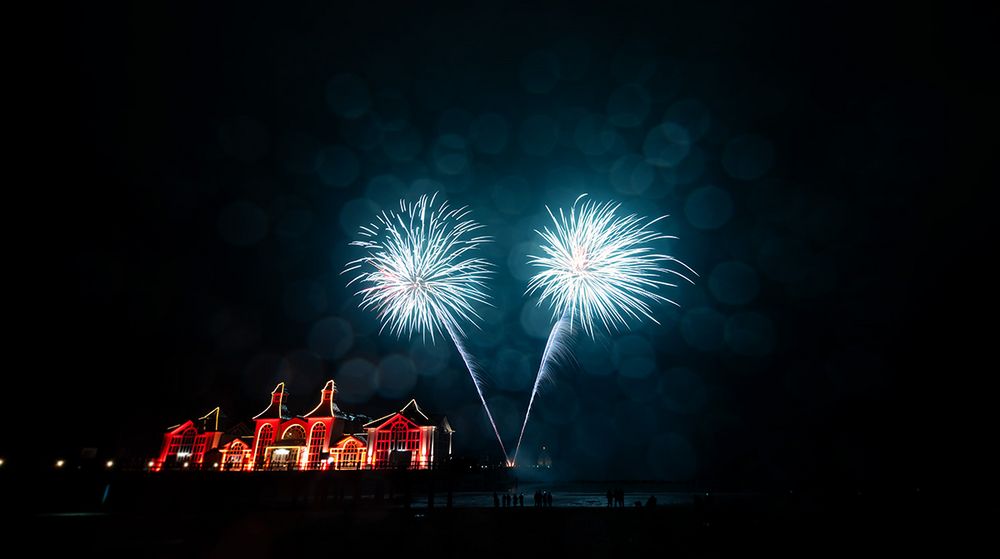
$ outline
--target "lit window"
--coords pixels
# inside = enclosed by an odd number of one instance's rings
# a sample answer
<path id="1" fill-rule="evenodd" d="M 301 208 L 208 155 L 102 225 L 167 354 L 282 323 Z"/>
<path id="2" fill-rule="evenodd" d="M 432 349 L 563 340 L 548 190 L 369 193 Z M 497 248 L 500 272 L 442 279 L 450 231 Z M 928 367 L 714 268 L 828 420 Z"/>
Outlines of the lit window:
<path id="1" fill-rule="evenodd" d="M 264 424 L 259 431 L 255 449 L 256 454 L 254 467 L 259 468 L 264 464 L 264 460 L 266 449 L 273 441 L 274 437 L 274 427 L 270 424 Z"/>
<path id="2" fill-rule="evenodd" d="M 319 469 L 320 457 L 325 442 L 326 432 L 326 426 L 322 423 L 316 423 L 311 430 L 309 442 L 308 469 Z"/>
<path id="3" fill-rule="evenodd" d="M 359 442 L 354 439 L 350 439 L 343 444 L 342 448 L 338 450 L 339 457 L 337 469 L 348 470 L 359 469 L 363 461 L 364 448 Z"/>
<path id="4" fill-rule="evenodd" d="M 185 458 L 190 457 L 194 449 L 195 440 L 197 433 L 194 428 L 189 428 L 183 432 L 178 449 L 175 456 L 178 458 Z"/>
<path id="5" fill-rule="evenodd" d="M 301 440 L 305 440 L 305 431 L 300 425 L 294 425 L 285 430 L 282 439 L 285 440 L 294 440 L 296 439 Z"/>

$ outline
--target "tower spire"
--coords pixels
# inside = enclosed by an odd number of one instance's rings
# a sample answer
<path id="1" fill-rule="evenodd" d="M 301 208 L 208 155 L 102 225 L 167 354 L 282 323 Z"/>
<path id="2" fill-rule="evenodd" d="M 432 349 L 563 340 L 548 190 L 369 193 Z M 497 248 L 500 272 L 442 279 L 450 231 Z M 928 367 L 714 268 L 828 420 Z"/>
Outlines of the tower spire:
<path id="1" fill-rule="evenodd" d="M 321 399 L 317 407 L 302 417 L 334 417 L 340 413 L 339 407 L 334 402 L 337 390 L 335 382 L 331 378 L 324 386 L 321 391 Z"/>
<path id="2" fill-rule="evenodd" d="M 285 382 L 279 382 L 271 394 L 271 401 L 267 408 L 252 419 L 271 418 L 290 419 L 286 403 L 288 394 L 285 389 Z"/>

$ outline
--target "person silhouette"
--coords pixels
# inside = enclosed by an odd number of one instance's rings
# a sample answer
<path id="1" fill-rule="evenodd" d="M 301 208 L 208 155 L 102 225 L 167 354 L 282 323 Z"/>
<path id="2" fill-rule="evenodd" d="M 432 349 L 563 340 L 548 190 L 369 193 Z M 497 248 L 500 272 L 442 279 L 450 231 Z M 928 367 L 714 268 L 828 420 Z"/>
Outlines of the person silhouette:
<path id="1" fill-rule="evenodd" d="M 541 506 L 541 498 L 542 494 L 540 489 L 536 489 L 535 493 L 534 494 L 534 505 L 536 508 Z"/>
<path id="2" fill-rule="evenodd" d="M 607 507 L 612 507 L 614 497 L 613 492 L 613 490 L 609 488 L 607 492 Z"/>
<path id="3" fill-rule="evenodd" d="M 500 500 L 498 495 L 495 491 L 493 494 L 493 498 L 494 506 L 495 508 L 499 508 L 500 504 Z"/>
<path id="4" fill-rule="evenodd" d="M 647 508 L 656 507 L 657 500 L 655 496 L 654 495 L 650 495 L 650 496 L 647 500 L 645 505 Z"/>
<path id="5" fill-rule="evenodd" d="M 547 507 L 551 507 L 553 502 L 553 498 L 552 493 L 547 491 L 545 497 L 546 501 L 546 505 Z"/>
<path id="6" fill-rule="evenodd" d="M 523 508 L 524 504 L 524 497 L 523 492 L 519 494 L 518 499 L 518 506 Z"/>

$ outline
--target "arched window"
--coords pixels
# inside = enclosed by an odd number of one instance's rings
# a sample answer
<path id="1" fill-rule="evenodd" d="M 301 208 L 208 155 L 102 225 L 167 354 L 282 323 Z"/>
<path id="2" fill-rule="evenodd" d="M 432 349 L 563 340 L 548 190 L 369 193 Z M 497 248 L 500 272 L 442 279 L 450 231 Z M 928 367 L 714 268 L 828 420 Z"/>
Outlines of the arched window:
<path id="1" fill-rule="evenodd" d="M 407 450 L 407 437 L 408 429 L 406 423 L 402 421 L 397 421 L 390 429 L 390 450 Z"/>
<path id="2" fill-rule="evenodd" d="M 266 447 L 272 443 L 274 439 L 274 427 L 270 424 L 264 424 L 261 428 L 258 433 L 257 443 L 255 449 L 255 461 L 257 467 L 263 464 Z"/>
<path id="3" fill-rule="evenodd" d="M 197 433 L 193 427 L 184 431 L 181 437 L 181 441 L 177 452 L 176 459 L 181 462 L 184 462 L 190 460 L 194 447 L 194 444 Z"/>
<path id="4" fill-rule="evenodd" d="M 352 439 L 347 441 L 339 451 L 339 460 L 337 465 L 337 469 L 348 470 L 358 469 L 361 465 L 363 460 L 364 447 L 357 441 Z"/>
<path id="5" fill-rule="evenodd" d="M 324 445 L 326 433 L 326 426 L 322 423 L 317 423 L 312 427 L 309 442 L 308 469 L 319 469 L 320 457 Z M 286 430 L 286 438 L 288 433 Z"/>
<path id="6" fill-rule="evenodd" d="M 228 450 L 225 454 L 224 469 L 229 470 L 239 470 L 243 468 L 249 449 L 240 440 L 235 440 L 230 445 Z"/>
<path id="7" fill-rule="evenodd" d="M 282 436 L 282 440 L 294 440 L 296 439 L 301 440 L 305 440 L 305 430 L 300 425 L 294 425 L 287 428 Z"/>

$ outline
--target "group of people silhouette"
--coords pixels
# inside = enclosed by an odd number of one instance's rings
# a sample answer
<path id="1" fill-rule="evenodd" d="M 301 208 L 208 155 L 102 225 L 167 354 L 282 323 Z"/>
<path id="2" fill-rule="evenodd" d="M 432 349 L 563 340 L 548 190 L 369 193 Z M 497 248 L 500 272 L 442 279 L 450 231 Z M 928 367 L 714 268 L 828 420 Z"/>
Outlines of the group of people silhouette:
<path id="1" fill-rule="evenodd" d="M 609 488 L 607 491 L 607 507 L 625 507 L 625 494 L 623 488 L 617 487 L 619 488 Z M 656 507 L 657 503 L 657 499 L 654 495 L 650 495 L 645 504 L 645 507 Z M 635 507 L 641 507 L 643 506 L 642 502 L 637 500 L 633 503 Z"/>
<path id="2" fill-rule="evenodd" d="M 494 491 L 493 496 L 493 503 L 495 508 L 524 507 L 524 493 L 516 494 L 512 492 L 506 492 L 501 495 Z M 607 498 L 607 507 L 612 508 L 625 507 L 625 494 L 624 489 L 620 487 L 608 489 L 606 494 Z M 553 507 L 553 497 L 551 492 L 537 489 L 534 494 L 534 507 Z M 650 495 L 644 506 L 642 501 L 635 501 L 633 506 L 640 507 L 656 507 L 657 501 L 656 496 Z"/>
<path id="3" fill-rule="evenodd" d="M 625 507 L 625 494 L 623 488 L 617 487 L 619 488 L 609 488 L 607 492 L 607 507 Z"/>
<path id="4" fill-rule="evenodd" d="M 501 497 L 498 493 L 494 492 L 493 497 L 494 508 L 507 507 L 524 507 L 524 494 L 504 493 Z M 534 495 L 534 507 L 551 507 L 553 501 L 552 494 L 548 491 L 541 491 L 539 488 Z"/>
<path id="5" fill-rule="evenodd" d="M 524 507 L 524 497 L 523 493 L 517 495 L 510 493 L 504 493 L 501 498 L 495 491 L 493 497 L 494 507 L 515 507 L 517 506 Z"/>
<path id="6" fill-rule="evenodd" d="M 553 502 L 552 494 L 548 491 L 544 491 L 544 492 L 539 489 L 535 491 L 534 498 L 534 507 L 551 507 Z"/>

